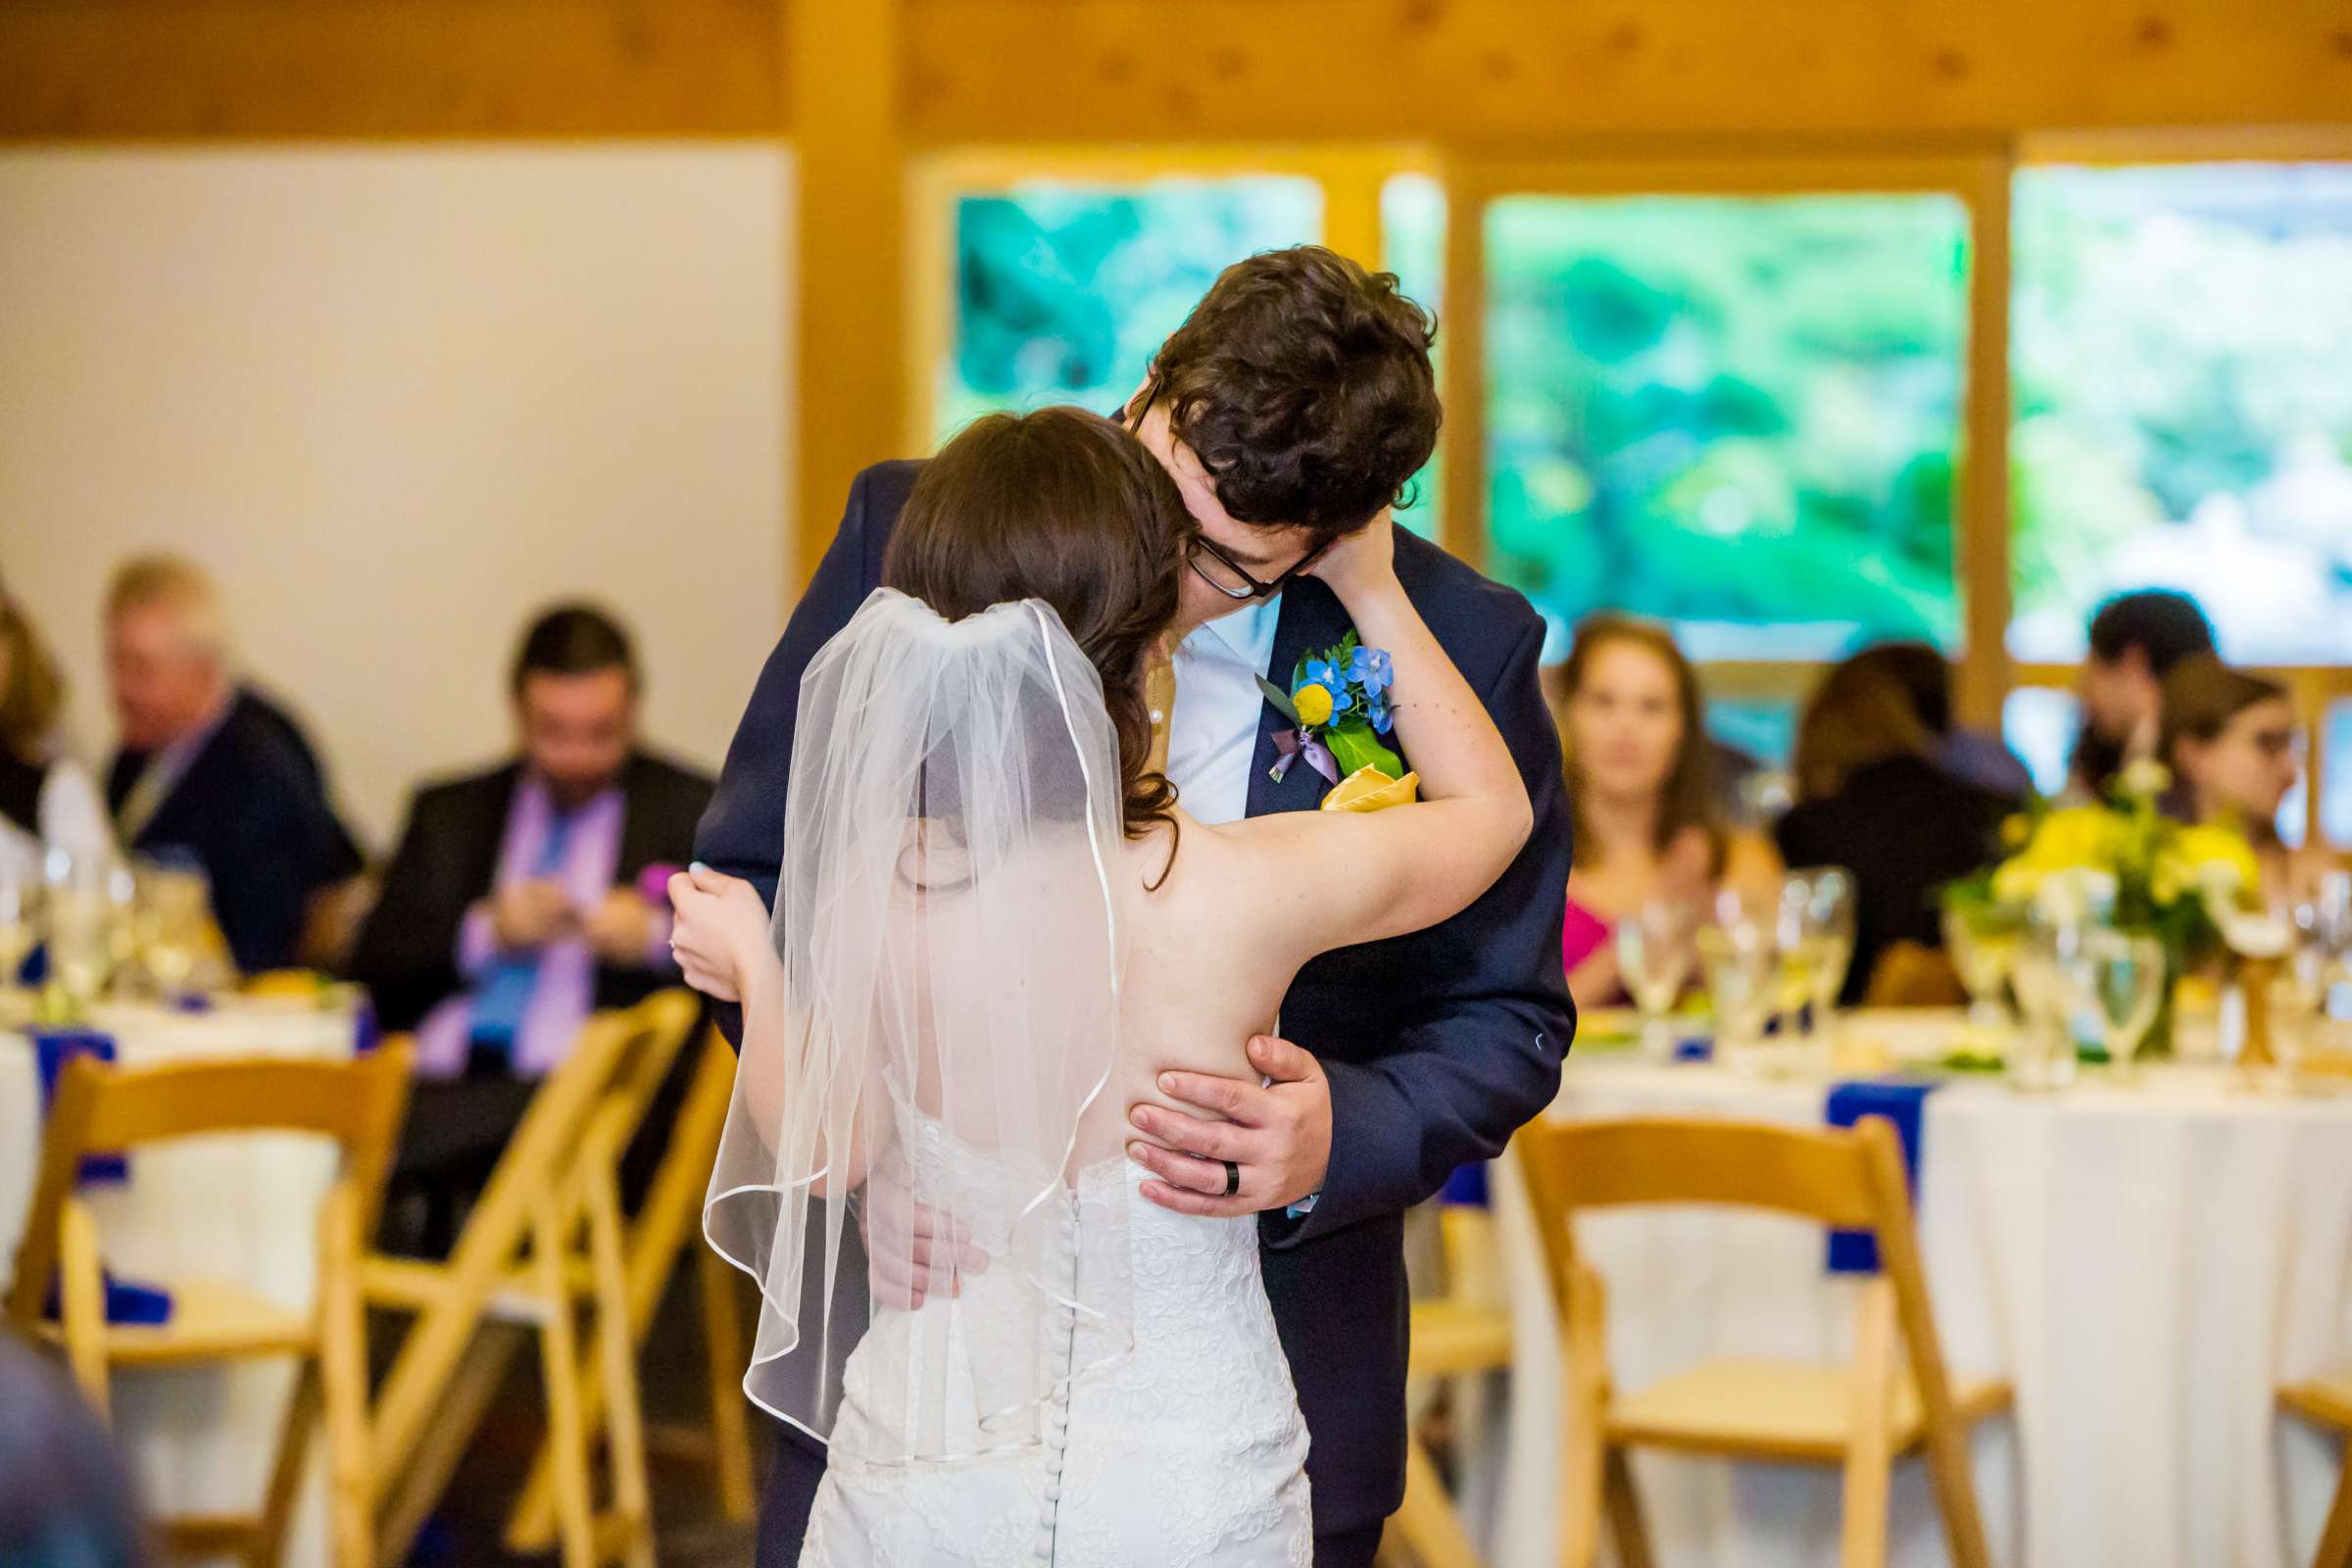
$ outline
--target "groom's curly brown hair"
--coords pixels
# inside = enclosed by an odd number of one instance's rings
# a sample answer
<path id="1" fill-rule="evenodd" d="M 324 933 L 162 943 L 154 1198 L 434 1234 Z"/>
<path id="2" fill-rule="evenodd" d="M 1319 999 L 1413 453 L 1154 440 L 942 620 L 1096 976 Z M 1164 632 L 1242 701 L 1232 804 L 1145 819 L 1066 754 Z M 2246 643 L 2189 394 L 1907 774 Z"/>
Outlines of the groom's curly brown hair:
<path id="1" fill-rule="evenodd" d="M 1227 514 L 1246 523 L 1301 526 L 1325 541 L 1357 531 L 1385 507 L 1409 502 L 1409 483 L 1434 450 L 1442 414 L 1429 353 L 1436 329 L 1432 315 L 1402 293 L 1394 273 L 1370 271 L 1323 246 L 1304 245 L 1257 255 L 1228 268 L 1154 358 L 1145 386 L 1128 412 L 1131 424 L 1155 403 L 1166 406 L 1172 432 L 1202 464 Z"/>

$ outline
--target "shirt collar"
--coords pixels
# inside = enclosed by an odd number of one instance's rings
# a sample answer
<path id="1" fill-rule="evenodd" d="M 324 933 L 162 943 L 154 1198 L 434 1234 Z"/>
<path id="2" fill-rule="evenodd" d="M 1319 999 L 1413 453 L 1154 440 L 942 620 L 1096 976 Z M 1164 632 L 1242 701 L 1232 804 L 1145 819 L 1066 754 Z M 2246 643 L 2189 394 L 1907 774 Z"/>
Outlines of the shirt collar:
<path id="1" fill-rule="evenodd" d="M 1212 657 L 1235 659 L 1263 673 L 1270 662 L 1280 620 L 1282 595 L 1277 594 L 1201 625 L 1185 639 L 1196 653 L 1206 653 Z M 1200 647 L 1204 639 L 1213 640 L 1212 646 Z"/>

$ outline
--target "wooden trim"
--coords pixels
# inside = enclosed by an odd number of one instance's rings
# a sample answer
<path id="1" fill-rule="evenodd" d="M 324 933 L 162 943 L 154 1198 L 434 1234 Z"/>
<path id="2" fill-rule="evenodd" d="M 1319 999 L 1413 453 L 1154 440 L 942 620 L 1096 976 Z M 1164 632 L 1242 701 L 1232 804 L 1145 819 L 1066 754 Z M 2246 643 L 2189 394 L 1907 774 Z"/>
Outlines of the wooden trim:
<path id="1" fill-rule="evenodd" d="M 215 0 L 162 5 L 143 0 L 0 5 L 0 138 L 218 141 L 232 138 L 479 139 L 608 137 L 776 137 L 789 122 L 776 0 L 355 0 L 290 5 L 280 0 Z"/>
<path id="2" fill-rule="evenodd" d="M 2226 162 L 2352 162 L 2352 121 L 2342 124 L 2189 126 L 2031 131 L 2018 138 L 2019 163 L 2099 166 L 2131 166 Z"/>
<path id="3" fill-rule="evenodd" d="M 1440 539 L 1445 548 L 1482 571 L 1487 565 L 1490 537 L 1485 351 L 1487 288 L 1484 237 L 1487 197 L 1476 169 L 1461 160 L 1448 158 L 1440 170 L 1446 205 L 1444 298 L 1446 313 L 1440 379 L 1441 402 L 1446 414 L 1440 432 L 1444 457 Z"/>
<path id="4" fill-rule="evenodd" d="M 1971 225 L 1961 466 L 1953 501 L 1954 573 L 1963 614 L 1962 658 L 1955 672 L 1954 707 L 1964 723 L 1997 728 L 2009 681 L 2006 636 L 2012 613 L 2011 557 L 2012 504 L 2009 447 L 2013 410 L 2010 307 L 2012 284 L 2011 222 L 2012 159 L 2001 155 L 1977 161 L 1965 192 Z"/>
<path id="5" fill-rule="evenodd" d="M 903 291 L 907 253 L 906 152 L 899 125 L 900 0 L 861 0 L 856 4 L 795 4 L 784 15 L 782 53 L 791 64 L 790 86 L 803 115 L 797 144 L 798 185 L 796 470 L 791 589 L 796 600 L 836 532 L 853 481 L 861 468 L 898 455 L 908 396 Z"/>

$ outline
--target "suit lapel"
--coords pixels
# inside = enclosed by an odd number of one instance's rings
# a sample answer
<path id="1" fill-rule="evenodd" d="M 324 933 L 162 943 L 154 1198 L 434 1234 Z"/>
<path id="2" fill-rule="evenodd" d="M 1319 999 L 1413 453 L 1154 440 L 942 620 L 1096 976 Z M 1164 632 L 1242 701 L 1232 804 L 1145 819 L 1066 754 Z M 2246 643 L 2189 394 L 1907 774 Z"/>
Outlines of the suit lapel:
<path id="1" fill-rule="evenodd" d="M 1285 588 L 1267 678 L 1287 689 L 1293 669 L 1304 653 L 1329 649 L 1345 638 L 1350 622 L 1334 595 L 1318 580 L 1300 577 Z M 1277 811 L 1314 809 L 1330 785 L 1301 760 L 1294 764 L 1280 783 L 1270 776 L 1277 755 L 1272 736 L 1292 725 L 1271 704 L 1262 704 L 1248 795 L 1247 815 L 1255 816 Z"/>

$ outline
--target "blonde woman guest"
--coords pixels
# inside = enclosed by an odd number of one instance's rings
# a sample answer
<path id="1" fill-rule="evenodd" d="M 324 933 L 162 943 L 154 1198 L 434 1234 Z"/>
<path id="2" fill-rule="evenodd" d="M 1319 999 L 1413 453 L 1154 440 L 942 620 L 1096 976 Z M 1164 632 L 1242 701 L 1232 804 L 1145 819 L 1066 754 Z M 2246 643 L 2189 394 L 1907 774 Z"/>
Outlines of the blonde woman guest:
<path id="1" fill-rule="evenodd" d="M 2175 787 L 2165 804 L 2172 813 L 2191 822 L 2228 825 L 2246 835 L 2262 867 L 2266 892 L 2273 898 L 2305 896 L 2321 873 L 2338 863 L 2335 857 L 2317 849 L 2291 850 L 2278 838 L 2278 820 L 2282 804 L 2300 778 L 2301 764 L 2294 748 L 2296 714 L 2284 687 L 2270 679 L 2228 666 L 2211 654 L 2184 659 L 2167 674 L 2162 689 L 2160 756 L 2174 773 Z"/>
<path id="2" fill-rule="evenodd" d="M 1770 894 L 1782 867 L 1770 844 L 1754 834 L 1730 830 L 1724 823 L 1696 674 L 1665 629 L 1619 615 L 1597 615 L 1581 624 L 1565 667 L 1561 712 L 1565 782 L 1574 821 L 1575 865 L 1570 878 L 1563 954 L 1572 993 L 1580 1006 L 1609 1005 L 1624 997 L 1612 933 L 1615 922 L 1656 899 L 1699 904 L 1725 888 L 1759 898 Z"/>
<path id="3" fill-rule="evenodd" d="M 26 614 L 13 600 L 0 593 L 0 865 L 24 881 L 38 878 L 45 848 L 62 848 L 78 855 L 103 855 L 113 848 L 113 834 L 93 777 L 60 749 L 58 727 L 64 688 L 55 663 Z"/>

